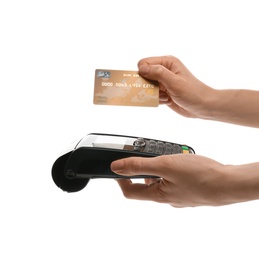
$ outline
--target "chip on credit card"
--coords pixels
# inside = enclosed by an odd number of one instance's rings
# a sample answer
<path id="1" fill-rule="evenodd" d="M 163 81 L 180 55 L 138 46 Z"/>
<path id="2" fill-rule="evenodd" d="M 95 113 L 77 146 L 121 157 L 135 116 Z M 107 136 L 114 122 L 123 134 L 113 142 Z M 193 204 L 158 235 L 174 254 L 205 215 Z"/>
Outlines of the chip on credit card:
<path id="1" fill-rule="evenodd" d="M 95 72 L 94 95 L 93 103 L 97 105 L 109 105 L 130 106 L 134 106 L 157 107 L 159 104 L 159 88 L 157 83 L 146 79 L 139 75 L 138 71 L 113 70 L 103 69 L 96 69 Z"/>

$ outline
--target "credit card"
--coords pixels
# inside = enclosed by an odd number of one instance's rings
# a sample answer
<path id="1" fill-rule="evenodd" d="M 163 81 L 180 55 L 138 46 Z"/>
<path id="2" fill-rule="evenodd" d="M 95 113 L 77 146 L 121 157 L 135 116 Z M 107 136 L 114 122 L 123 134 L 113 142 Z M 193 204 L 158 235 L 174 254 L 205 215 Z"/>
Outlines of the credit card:
<path id="1" fill-rule="evenodd" d="M 137 71 L 114 70 L 102 69 L 96 69 L 95 72 L 94 95 L 93 103 L 97 105 L 107 105 L 130 106 L 134 106 L 157 107 L 159 104 L 159 88 L 157 83 L 146 79 L 140 76 Z"/>

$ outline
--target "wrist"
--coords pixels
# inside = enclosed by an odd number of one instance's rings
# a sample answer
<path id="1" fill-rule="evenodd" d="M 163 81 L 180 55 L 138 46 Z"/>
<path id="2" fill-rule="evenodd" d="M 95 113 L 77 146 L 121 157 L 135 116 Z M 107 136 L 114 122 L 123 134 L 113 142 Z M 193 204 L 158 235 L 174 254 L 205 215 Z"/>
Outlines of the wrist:
<path id="1" fill-rule="evenodd" d="M 234 101 L 235 96 L 233 92 L 229 92 L 225 90 L 217 90 L 212 88 L 208 88 L 205 97 L 203 101 L 203 113 L 201 116 L 202 119 L 218 121 L 229 121 L 226 119 L 232 116 L 233 116 L 231 106 L 233 99 Z"/>
<path id="2" fill-rule="evenodd" d="M 220 91 L 212 88 L 204 84 L 203 84 L 196 93 L 198 102 L 196 103 L 199 105 L 195 107 L 195 117 L 202 119 L 209 120 L 215 120 L 219 116 L 221 112 L 219 111 L 221 110 L 220 103 L 222 103 L 223 102 Z"/>
<path id="3" fill-rule="evenodd" d="M 248 126 L 253 127 L 259 127 L 258 112 L 259 114 L 259 101 L 258 103 L 259 95 L 259 91 L 246 90 L 242 89 L 236 89 L 218 90 L 210 88 L 207 88 L 207 92 L 205 92 L 203 101 L 203 113 L 200 118 L 204 119 L 218 121 L 240 125 Z"/>

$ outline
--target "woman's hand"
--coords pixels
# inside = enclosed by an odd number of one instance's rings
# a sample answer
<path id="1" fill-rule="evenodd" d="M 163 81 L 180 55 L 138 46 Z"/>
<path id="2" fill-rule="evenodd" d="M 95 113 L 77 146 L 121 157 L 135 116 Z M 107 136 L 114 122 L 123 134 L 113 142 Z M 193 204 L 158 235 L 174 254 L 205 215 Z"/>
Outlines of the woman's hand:
<path id="1" fill-rule="evenodd" d="M 238 166 L 224 165 L 213 160 L 202 156 L 190 154 L 177 154 L 173 155 L 167 155 L 150 158 L 132 157 L 115 161 L 111 165 L 111 170 L 117 174 L 130 177 L 138 175 L 158 176 L 162 178 L 147 179 L 146 184 L 138 183 L 134 183 L 129 179 L 120 178 L 117 180 L 125 197 L 132 199 L 147 200 L 163 203 L 167 203 L 175 207 L 213 206 L 225 205 L 259 198 L 259 163 Z"/>

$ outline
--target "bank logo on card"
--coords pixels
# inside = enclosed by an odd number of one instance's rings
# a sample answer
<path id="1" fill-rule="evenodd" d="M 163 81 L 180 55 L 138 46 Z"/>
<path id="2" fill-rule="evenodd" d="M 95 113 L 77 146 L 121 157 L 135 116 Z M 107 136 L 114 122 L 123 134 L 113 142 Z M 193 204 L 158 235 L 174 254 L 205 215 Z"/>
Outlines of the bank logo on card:
<path id="1" fill-rule="evenodd" d="M 154 107 L 158 106 L 159 102 L 159 89 L 156 82 L 150 81 L 140 76 L 137 71 L 112 70 L 96 69 L 95 74 L 94 93 L 94 97 L 93 102 L 97 105 L 108 105 L 131 106 L 145 106 Z"/>
<path id="2" fill-rule="evenodd" d="M 108 71 L 98 71 L 97 73 L 97 77 L 100 78 L 110 78 L 110 72 Z"/>

